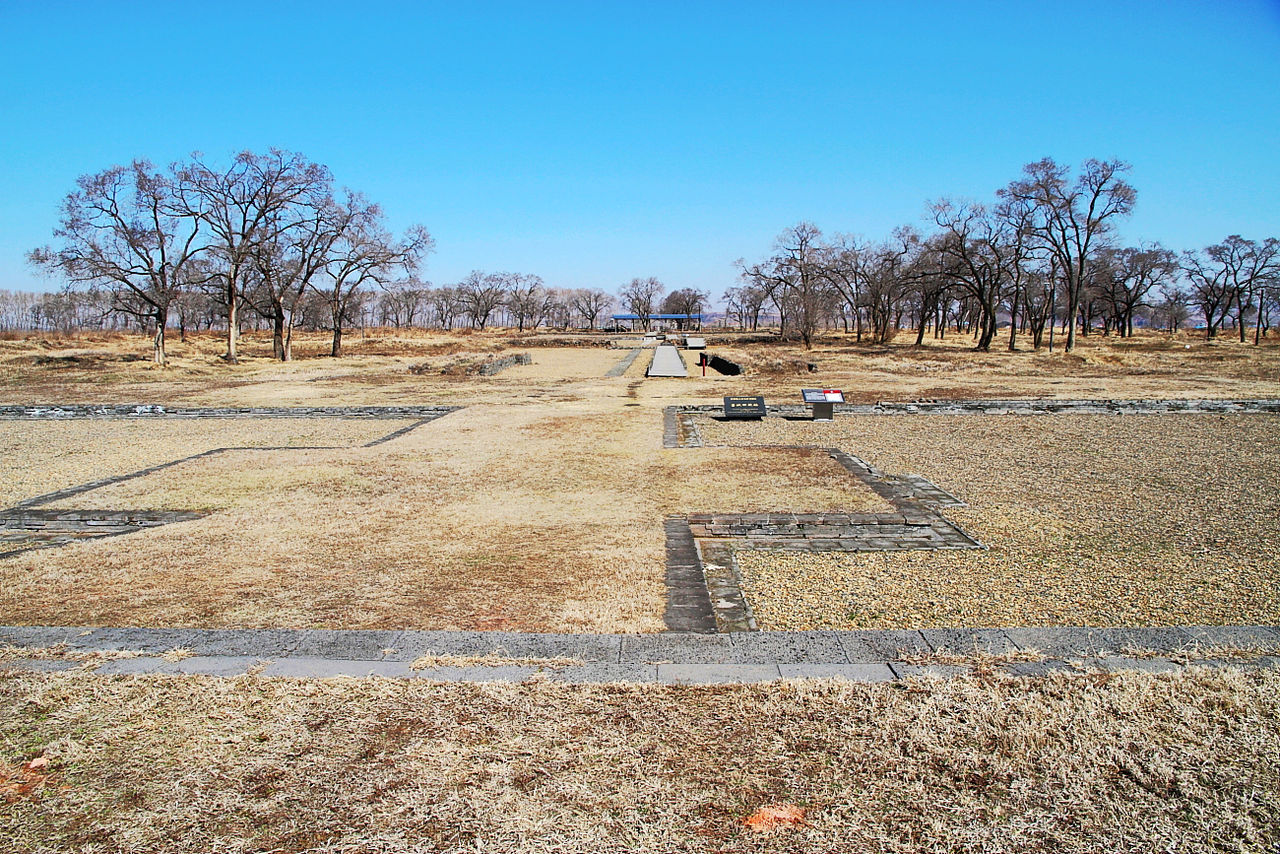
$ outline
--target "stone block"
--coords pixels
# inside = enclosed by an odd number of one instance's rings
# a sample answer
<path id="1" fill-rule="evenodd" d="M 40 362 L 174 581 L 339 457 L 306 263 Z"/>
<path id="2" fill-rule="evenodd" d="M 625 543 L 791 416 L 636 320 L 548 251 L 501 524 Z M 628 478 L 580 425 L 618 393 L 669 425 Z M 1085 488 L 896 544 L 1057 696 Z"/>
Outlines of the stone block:
<path id="1" fill-rule="evenodd" d="M 79 635 L 68 643 L 73 648 L 83 650 L 155 652 L 165 652 L 173 649 L 189 647 L 195 635 L 195 630 L 187 629 L 143 628 L 95 628 L 87 634 Z"/>
<path id="2" fill-rule="evenodd" d="M 889 665 L 897 676 L 902 679 L 945 679 L 968 675 L 972 672 L 969 668 L 951 665 L 934 664 L 928 665 L 912 665 L 894 662 Z"/>
<path id="3" fill-rule="evenodd" d="M 619 662 L 625 664 L 657 664 L 668 662 L 687 664 L 738 664 L 740 652 L 733 644 L 729 635 L 723 634 L 663 633 L 662 634 L 622 635 Z"/>
<path id="4" fill-rule="evenodd" d="M 1192 642 L 1201 646 L 1214 647 L 1224 647 L 1242 649 L 1280 649 L 1280 629 L 1268 626 L 1191 626 L 1182 628 L 1189 636 Z"/>
<path id="5" fill-rule="evenodd" d="M 837 633 L 849 661 L 853 663 L 895 660 L 904 654 L 928 654 L 932 651 L 918 630 L 864 630 L 862 631 L 847 631 Z"/>
<path id="6" fill-rule="evenodd" d="M 704 664 L 672 663 L 657 665 L 657 679 L 659 683 L 680 685 L 703 684 L 738 684 L 777 680 L 782 677 L 778 665 L 752 664 Z"/>
<path id="7" fill-rule="evenodd" d="M 999 654 L 1015 651 L 1018 647 L 1002 629 L 961 629 L 945 628 L 943 629 L 927 629 L 920 631 L 923 638 L 933 651 L 945 650 L 959 654 L 970 654 L 975 652 Z"/>
<path id="8" fill-rule="evenodd" d="M 268 663 L 260 675 L 266 677 L 301 678 L 325 678 L 346 677 L 359 678 L 373 676 L 396 678 L 411 678 L 414 674 L 407 663 L 348 659 L 344 660 L 310 657 L 292 657 L 273 660 Z"/>
<path id="9" fill-rule="evenodd" d="M 395 631 L 358 630 L 307 630 L 302 633 L 290 655 L 294 656 L 371 661 L 383 659 L 385 650 L 392 649 L 403 633 Z"/>
<path id="10" fill-rule="evenodd" d="M 779 664 L 780 675 L 785 679 L 833 679 L 857 682 L 886 682 L 893 681 L 898 677 L 886 662 L 873 663 L 844 664 L 832 663 L 813 663 Z"/>
<path id="11" fill-rule="evenodd" d="M 809 631 L 805 632 L 742 632 L 729 635 L 736 662 L 746 664 L 848 664 L 848 659 L 838 633 L 833 631 Z"/>
<path id="12" fill-rule="evenodd" d="M 255 629 L 245 630 L 223 629 L 195 629 L 186 645 L 196 656 L 250 656 L 260 658 L 274 658 L 291 654 L 301 640 L 304 630 L 290 629 Z"/>

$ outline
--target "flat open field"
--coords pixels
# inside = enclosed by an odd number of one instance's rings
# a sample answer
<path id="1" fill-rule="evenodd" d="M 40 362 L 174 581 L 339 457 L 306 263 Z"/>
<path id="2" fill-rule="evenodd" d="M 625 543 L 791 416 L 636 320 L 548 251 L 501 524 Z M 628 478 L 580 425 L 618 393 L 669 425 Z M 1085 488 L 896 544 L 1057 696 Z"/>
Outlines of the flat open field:
<path id="1" fill-rule="evenodd" d="M 1042 417 L 841 417 L 827 426 L 771 417 L 757 426 L 700 420 L 706 443 L 734 446 L 663 450 L 661 409 L 673 403 L 714 401 L 722 394 L 764 391 L 772 402 L 797 402 L 800 385 L 843 386 L 853 399 L 909 399 L 930 394 L 1140 397 L 1280 396 L 1280 349 L 1147 336 L 1129 341 L 1090 339 L 1076 354 L 968 352 L 955 338 L 920 348 L 871 348 L 841 337 L 823 341 L 812 352 L 728 336 L 711 350 L 733 354 L 748 370 L 744 376 L 645 380 L 646 352 L 619 377 L 604 376 L 631 352 L 598 336 L 384 333 L 350 339 L 350 355 L 337 360 L 315 356 L 322 338 L 302 338 L 296 363 L 272 362 L 260 337 L 246 336 L 244 365 L 224 366 L 216 337 L 204 335 L 175 346 L 175 365 L 164 370 L 136 360 L 141 338 L 0 341 L 0 396 L 12 402 L 160 402 L 172 405 L 466 405 L 463 409 L 378 446 L 360 446 L 412 422 L 398 420 L 298 419 L 8 421 L 0 439 L 3 504 L 220 447 L 257 446 L 180 463 L 150 475 L 66 497 L 46 509 L 198 511 L 204 518 L 0 559 L 0 623 L 199 626 L 660 631 L 665 600 L 663 518 L 694 513 L 886 511 L 887 504 L 821 452 L 782 445 L 836 446 L 895 474 L 922 474 L 970 504 L 946 515 L 991 548 L 988 552 L 796 555 L 739 551 L 745 587 L 761 625 L 773 628 L 998 625 L 1125 625 L 1280 622 L 1279 431 L 1273 416 Z M 489 377 L 464 373 L 486 358 L 529 351 L 533 362 Z M 265 450 L 306 444 L 328 449 Z"/>
<path id="2" fill-rule="evenodd" d="M 744 376 L 645 380 L 645 353 L 617 377 L 606 376 L 629 352 L 588 336 L 379 334 L 350 339 L 348 357 L 320 359 L 321 337 L 302 337 L 297 363 L 272 363 L 263 338 L 248 337 L 242 366 L 222 365 L 212 336 L 192 336 L 165 370 L 134 359 L 147 348 L 139 338 L 0 341 L 0 403 L 330 406 L 417 404 L 466 406 L 376 446 L 367 443 L 413 422 L 369 419 L 0 420 L 3 505 L 223 447 L 239 447 L 41 505 L 46 510 L 200 511 L 194 520 L 0 558 L 0 624 L 662 631 L 665 600 L 664 519 L 694 513 L 886 511 L 890 505 L 819 449 L 835 446 L 891 474 L 919 474 L 967 502 L 943 514 L 989 546 L 989 551 L 831 554 L 736 551 L 748 599 L 764 628 L 1028 625 L 1280 624 L 1280 421 L 1273 416 L 841 416 L 828 425 L 771 417 L 756 425 L 695 419 L 707 447 L 663 449 L 663 407 L 760 392 L 772 403 L 798 403 L 800 386 L 844 387 L 853 401 L 961 397 L 1280 397 L 1280 348 L 1157 338 L 1086 342 L 1077 353 L 967 353 L 959 340 L 878 349 L 836 337 L 809 351 L 733 337 L 711 346 L 745 365 Z M 1275 851 L 1280 841 L 1280 678 L 1275 670 L 1189 667 L 1170 674 L 1081 672 L 1013 679 L 985 669 L 954 679 L 861 684 L 830 680 L 716 687 L 462 684 L 370 678 L 318 680 L 36 672 L 5 667 L 30 651 L 0 650 L 0 847 L 17 851 L 593 852 L 598 851 Z M 795 826 L 756 833 L 745 822 L 764 806 L 803 811 Z M 490 377 L 466 374 L 487 357 L 529 351 L 534 361 Z"/>
<path id="3" fill-rule="evenodd" d="M 707 444 L 835 445 L 889 472 L 921 474 L 970 505 L 946 510 L 945 515 L 988 546 L 990 551 L 799 555 L 740 550 L 737 556 L 750 602 L 762 627 L 775 629 L 1072 625 L 1280 624 L 1280 421 L 1272 416 L 1135 415 L 1131 416 L 1056 415 L 1052 416 L 840 416 L 830 425 L 773 418 L 758 422 L 722 423 L 706 417 L 697 422 Z"/>
<path id="4" fill-rule="evenodd" d="M 1136 673 L 911 682 L 898 686 L 803 682 L 717 688 L 439 684 L 376 679 L 316 681 L 0 672 L 0 706 L 19 713 L 0 716 L 1 837 L 16 851 L 423 851 L 535 852 L 656 851 L 728 852 L 801 851 L 1272 851 L 1280 836 L 1280 674 L 1194 668 L 1173 676 Z M 800 825 L 756 833 L 744 821 L 762 807 L 780 803 L 804 810 Z"/>
<path id="5" fill-rule="evenodd" d="M 364 628 L 509 629 L 564 631 L 659 631 L 665 603 L 663 518 L 701 511 L 886 510 L 886 504 L 819 451 L 775 449 L 753 454 L 749 462 L 729 450 L 661 451 L 661 415 L 654 410 L 477 406 L 456 412 L 381 445 L 333 450 L 244 450 L 206 457 L 55 502 L 52 509 L 204 510 L 209 516 L 122 537 L 83 542 L 0 561 L 0 623 Z M 16 458 L 50 458 L 66 423 L 14 422 L 16 435 L 29 437 L 32 451 L 19 447 Z M 309 423 L 293 428 L 326 445 L 392 429 L 381 421 L 348 425 L 330 418 L 335 435 Z M 223 420 L 219 440 L 279 430 L 284 419 Z M 211 435 L 198 433 L 170 447 L 165 431 L 148 448 L 151 456 L 177 458 Z M 111 460 L 122 423 L 102 422 Z M 76 422 L 75 439 L 97 448 L 84 431 L 99 422 Z M 153 422 L 179 429 L 192 422 Z M 145 432 L 152 422 L 124 425 Z"/>
<path id="6" fill-rule="evenodd" d="M 189 335 L 187 343 L 174 342 L 172 366 L 160 369 L 149 363 L 148 339 L 115 335 L 0 340 L 0 403 L 97 402 L 149 402 L 191 405 L 358 405 L 362 404 L 584 401 L 625 395 L 628 382 L 642 378 L 649 359 L 642 355 L 621 378 L 603 378 L 640 338 L 623 335 L 476 333 L 381 330 L 345 339 L 346 357 L 336 360 L 319 356 L 327 344 L 324 335 L 300 335 L 294 346 L 300 360 L 285 364 L 270 359 L 270 337 L 251 332 L 242 339 L 242 364 L 228 367 L 218 358 L 226 346 L 213 334 Z M 1188 333 L 1170 337 L 1150 333 L 1128 340 L 1090 336 L 1071 353 L 1025 350 L 973 354 L 968 338 L 953 335 L 914 349 L 905 336 L 889 347 L 856 342 L 853 336 L 835 335 L 819 340 L 812 350 L 778 342 L 765 333 L 748 335 L 707 331 L 708 349 L 742 364 L 742 376 L 692 375 L 687 379 L 647 380 L 645 397 L 696 402 L 729 394 L 766 394 L 772 402 L 798 402 L 800 386 L 840 387 L 852 401 L 977 397 L 1126 398 L 1280 397 L 1280 339 L 1255 347 L 1224 339 L 1209 343 Z M 493 354 L 531 352 L 534 362 L 491 376 L 468 376 L 458 369 Z M 623 349 L 608 349 L 611 340 Z"/>

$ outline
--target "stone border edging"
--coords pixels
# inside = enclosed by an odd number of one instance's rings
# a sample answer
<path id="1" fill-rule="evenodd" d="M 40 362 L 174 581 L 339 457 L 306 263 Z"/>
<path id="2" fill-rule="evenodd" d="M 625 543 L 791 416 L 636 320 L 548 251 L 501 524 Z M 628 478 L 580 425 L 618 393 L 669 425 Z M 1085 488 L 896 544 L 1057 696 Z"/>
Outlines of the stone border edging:
<path id="1" fill-rule="evenodd" d="M 264 629 L 253 630 L 60 627 L 0 627 L 0 645 L 41 650 L 62 645 L 76 653 L 135 651 L 142 656 L 107 660 L 96 666 L 97 673 L 115 675 L 147 673 L 228 676 L 257 672 L 264 676 L 311 678 L 374 676 L 468 682 L 519 681 L 535 678 L 574 683 L 629 682 L 673 684 L 741 683 L 794 678 L 842 678 L 854 681 L 889 681 L 921 676 L 946 678 L 973 672 L 971 667 L 927 663 L 927 657 L 942 652 L 999 654 L 1037 650 L 1045 660 L 996 663 L 994 671 L 1007 676 L 1037 676 L 1057 671 L 1102 670 L 1175 671 L 1185 666 L 1174 657 L 1199 648 L 1256 649 L 1256 657 L 1194 659 L 1191 664 L 1280 668 L 1280 626 L 1188 627 L 1144 628 L 1011 627 L 1007 628 L 780 632 L 714 634 L 670 633 L 643 635 L 551 634 L 506 632 Z M 565 667 L 522 665 L 442 667 L 412 670 L 414 660 L 429 654 L 474 657 L 497 655 L 513 658 L 574 659 L 583 663 Z M 36 670 L 70 670 L 82 666 L 75 660 L 21 659 L 0 666 Z M 177 648 L 189 651 L 190 657 L 174 661 L 161 655 Z M 1143 650 L 1144 658 L 1125 654 L 1127 650 Z"/>
<path id="2" fill-rule="evenodd" d="M 870 404 L 847 403 L 834 405 L 834 413 L 849 415 L 998 415 L 1105 414 L 1280 414 L 1280 399 L 1050 399 L 981 399 L 925 400 L 909 402 L 882 401 Z M 794 417 L 811 420 L 812 412 L 804 404 L 773 404 L 766 407 L 767 414 Z M 699 404 L 674 407 L 679 412 L 710 414 L 722 412 L 722 407 L 714 404 Z"/>
<path id="3" fill-rule="evenodd" d="M 428 406 L 424 405 L 335 407 L 168 407 L 156 404 L 41 404 L 37 405 L 0 405 L 0 420 L 69 419 L 102 418 L 187 418 L 286 417 L 309 418 L 325 417 L 393 419 L 408 418 L 437 418 L 462 408 L 454 406 Z"/>

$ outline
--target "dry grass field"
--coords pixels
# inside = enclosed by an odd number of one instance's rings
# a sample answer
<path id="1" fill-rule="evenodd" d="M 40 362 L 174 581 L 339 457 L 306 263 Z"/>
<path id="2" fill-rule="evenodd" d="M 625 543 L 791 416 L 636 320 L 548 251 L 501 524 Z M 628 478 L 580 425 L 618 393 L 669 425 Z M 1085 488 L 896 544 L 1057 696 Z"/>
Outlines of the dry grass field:
<path id="1" fill-rule="evenodd" d="M 369 628 L 448 628 L 571 631 L 656 631 L 662 629 L 665 516 L 707 510 L 738 512 L 816 509 L 882 510 L 888 506 L 819 451 L 766 450 L 745 463 L 736 452 L 717 449 L 661 451 L 661 414 L 649 409 L 476 405 L 375 447 L 334 450 L 237 451 L 206 457 L 56 502 L 52 508 L 208 510 L 210 516 L 124 537 L 84 542 L 0 561 L 0 623 Z M 281 419 L 237 419 L 218 423 L 251 436 L 281 424 Z M 152 451 L 181 457 L 178 447 L 160 443 Z M 353 429 L 334 419 L 338 437 Z M 22 427 L 69 427 L 23 422 Z M 329 443 L 321 424 L 315 436 Z"/>
<path id="2" fill-rule="evenodd" d="M 315 681 L 0 672 L 0 793 L 0 838 L 20 852 L 528 852 L 687 851 L 691 852 L 954 851 L 1272 852 L 1280 841 L 1280 683 L 1277 673 L 1193 668 L 1178 674 L 1056 674 L 1032 680 L 982 677 L 885 685 L 803 682 L 712 688 L 678 687 L 439 684 L 376 679 Z M 798 826 L 759 832 L 744 821 L 762 807 L 781 804 L 804 810 Z"/>
<path id="3" fill-rule="evenodd" d="M 467 404 L 467 408 L 379 446 L 358 447 L 409 422 L 330 419 L 7 421 L 0 439 L 0 499 L 7 503 L 220 447 L 322 445 L 334 450 L 241 450 L 205 457 L 51 504 L 64 509 L 202 511 L 206 517 L 122 537 L 83 542 L 0 560 L 0 623 L 658 631 L 664 606 L 662 518 L 693 512 L 884 510 L 888 507 L 820 452 L 757 447 L 662 450 L 661 407 L 759 391 L 775 402 L 795 402 L 801 385 L 844 386 L 852 399 L 908 399 L 938 395 L 1104 397 L 1280 395 L 1280 349 L 1150 335 L 1129 341 L 1090 339 L 1074 356 L 1033 352 L 974 354 L 956 337 L 919 348 L 874 348 L 835 336 L 810 351 L 728 335 L 711 346 L 746 365 L 745 376 L 644 380 L 645 353 L 621 377 L 604 376 L 630 352 L 600 336 L 394 333 L 386 330 L 351 340 L 348 357 L 321 357 L 322 336 L 302 336 L 295 363 L 273 362 L 262 335 L 245 336 L 243 365 L 225 366 L 215 336 L 190 336 L 166 369 L 138 360 L 146 341 L 118 336 L 0 341 L 0 400 L 51 403 L 87 401 L 214 405 Z M 1271 417 L 1070 418 L 841 418 L 831 426 L 771 418 L 759 425 L 702 423 L 708 443 L 837 446 L 894 473 L 921 473 L 970 502 L 949 515 L 992 549 L 983 553 L 796 556 L 743 552 L 739 558 L 758 618 L 767 627 L 1278 622 L 1277 430 Z M 490 376 L 466 376 L 464 367 L 505 352 L 530 352 L 533 362 Z"/>
<path id="4" fill-rule="evenodd" d="M 1272 416 L 841 417 L 829 425 L 771 418 L 757 425 L 700 420 L 709 448 L 662 449 L 662 407 L 751 392 L 798 404 L 800 386 L 844 387 L 852 400 L 964 397 L 1280 397 L 1280 349 L 1147 336 L 1128 342 L 1087 340 L 1076 353 L 969 353 L 961 340 L 877 349 L 837 336 L 808 351 L 729 335 L 711 346 L 746 366 L 744 376 L 646 380 L 644 354 L 621 377 L 604 376 L 629 353 L 593 336 L 377 334 L 350 338 L 347 357 L 322 358 L 322 336 L 302 336 L 297 363 L 273 363 L 265 337 L 246 336 L 243 365 L 222 365 L 214 336 L 191 336 L 166 369 L 148 365 L 143 338 L 0 340 L 0 403 L 161 403 L 171 405 L 466 405 L 383 445 L 361 447 L 408 421 L 311 419 L 0 421 L 0 502 L 6 504 L 220 447 L 256 446 L 201 458 L 55 502 L 62 509 L 201 510 L 202 519 L 0 559 L 0 624 L 441 628 L 651 632 L 663 629 L 664 517 L 695 512 L 886 510 L 885 504 L 820 451 L 781 445 L 837 446 L 891 473 L 920 473 L 969 503 L 946 514 L 989 546 L 989 552 L 789 556 L 740 550 L 749 596 L 764 626 L 1143 625 L 1280 621 L 1280 430 Z M 321 680 L 99 675 L 86 668 L 47 674 L 5 668 L 0 650 L 0 850 L 97 852 L 1096 851 L 1276 852 L 1280 839 L 1280 678 L 1275 671 L 1191 667 L 1174 674 L 1057 673 L 1025 680 L 992 675 L 868 685 L 823 680 L 723 687 L 452 684 L 370 678 Z M 756 833 L 746 819 L 773 804 L 804 812 L 796 826 Z M 464 373 L 486 357 L 528 351 L 534 361 L 485 378 Z"/>
<path id="5" fill-rule="evenodd" d="M 993 416 L 841 417 L 829 424 L 771 419 L 756 423 L 697 422 L 705 442 L 743 446 L 766 444 L 835 445 L 888 472 L 921 474 L 968 503 L 968 508 L 949 508 L 945 514 L 990 547 L 990 551 L 796 555 L 748 551 L 737 554 L 754 612 L 762 627 L 778 629 L 1036 625 L 1112 625 L 1279 624 L 1280 612 L 1280 424 L 1273 416 L 1057 416 L 1041 417 Z"/>
<path id="6" fill-rule="evenodd" d="M 0 403 L 95 402 L 149 402 L 191 405 L 350 405 L 400 402 L 444 404 L 486 402 L 498 398 L 510 402 L 585 400 L 621 395 L 628 381 L 642 378 L 648 360 L 640 358 L 622 379 L 601 379 L 628 351 L 605 347 L 610 340 L 638 344 L 638 337 L 575 334 L 523 334 L 501 331 L 445 334 L 402 330 L 371 330 L 367 337 L 349 336 L 344 345 L 348 354 L 337 361 L 321 356 L 327 343 L 324 334 L 300 334 L 294 346 L 299 360 L 286 364 L 271 360 L 269 335 L 249 332 L 242 340 L 242 365 L 226 366 L 218 356 L 226 348 L 217 335 L 204 333 L 173 344 L 172 366 L 160 368 L 148 363 L 149 341 L 141 336 L 84 335 L 73 338 L 39 337 L 0 341 Z M 1072 353 L 1025 350 L 974 354 L 969 339 L 953 335 L 914 349 L 905 335 L 891 346 L 874 346 L 840 334 L 819 340 L 810 352 L 765 336 L 711 331 L 706 334 L 710 351 L 740 362 L 747 371 L 740 377 L 692 374 L 688 380 L 648 380 L 646 396 L 695 401 L 727 394 L 765 394 L 782 402 L 798 402 L 799 386 L 841 387 L 852 401 L 977 397 L 1125 398 L 1280 397 L 1280 339 L 1255 347 L 1224 339 L 1208 343 L 1188 332 L 1172 337 L 1149 333 L 1127 340 L 1090 336 Z M 487 378 L 442 372 L 483 354 L 531 352 L 535 362 Z"/>

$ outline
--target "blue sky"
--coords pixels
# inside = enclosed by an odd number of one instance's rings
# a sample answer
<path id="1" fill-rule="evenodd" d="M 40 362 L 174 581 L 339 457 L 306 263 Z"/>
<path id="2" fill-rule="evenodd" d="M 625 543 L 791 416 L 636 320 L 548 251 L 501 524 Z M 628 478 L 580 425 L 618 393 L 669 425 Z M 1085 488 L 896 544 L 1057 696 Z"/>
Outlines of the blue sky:
<path id="1" fill-rule="evenodd" d="M 331 167 L 337 179 L 380 202 L 397 228 L 421 221 L 438 240 L 424 276 L 437 284 L 454 282 L 473 269 L 537 272 L 552 286 L 616 288 L 634 276 L 658 276 L 670 288 L 694 286 L 718 296 L 734 282 L 734 259 L 763 257 L 777 232 L 800 220 L 877 239 L 903 223 L 923 225 L 926 201 L 944 196 L 986 199 L 1040 156 L 1076 163 L 1089 156 L 1127 159 L 1139 194 L 1136 214 L 1122 226 L 1127 241 L 1159 240 L 1176 249 L 1207 245 L 1229 234 L 1280 236 L 1280 1 L 1113 3 L 333 3 L 173 4 L 5 0 L 0 6 L 0 288 L 43 290 L 58 286 L 27 269 L 24 252 L 51 241 L 59 204 L 78 175 L 141 157 L 165 164 L 199 150 L 220 161 L 238 149 L 290 148 Z"/>

